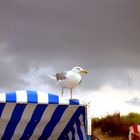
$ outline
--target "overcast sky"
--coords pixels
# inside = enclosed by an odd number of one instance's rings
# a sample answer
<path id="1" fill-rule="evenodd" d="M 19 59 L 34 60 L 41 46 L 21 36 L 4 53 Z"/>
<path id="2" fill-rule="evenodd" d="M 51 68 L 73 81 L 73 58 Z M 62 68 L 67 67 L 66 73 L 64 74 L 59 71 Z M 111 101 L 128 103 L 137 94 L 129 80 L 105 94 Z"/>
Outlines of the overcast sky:
<path id="1" fill-rule="evenodd" d="M 75 89 L 75 97 L 89 95 L 90 99 L 92 99 L 92 106 L 94 109 L 95 117 L 105 112 L 118 111 L 126 112 L 133 111 L 139 111 L 140 103 L 140 0 L 68 0 L 1 0 L 0 3 L 0 91 L 3 92 L 11 90 L 27 89 L 40 90 L 59 94 L 60 90 L 55 83 L 47 77 L 47 74 L 53 74 L 56 72 L 70 69 L 74 66 L 80 66 L 89 70 L 89 74 L 83 77 L 84 79 L 80 87 Z M 95 111 L 95 106 L 101 108 L 108 104 L 106 110 L 99 112 Z M 117 102 L 116 103 L 113 109 L 107 109 L 114 102 L 109 102 L 110 99 Z M 124 110 L 121 110 L 121 106 L 124 106 Z"/>

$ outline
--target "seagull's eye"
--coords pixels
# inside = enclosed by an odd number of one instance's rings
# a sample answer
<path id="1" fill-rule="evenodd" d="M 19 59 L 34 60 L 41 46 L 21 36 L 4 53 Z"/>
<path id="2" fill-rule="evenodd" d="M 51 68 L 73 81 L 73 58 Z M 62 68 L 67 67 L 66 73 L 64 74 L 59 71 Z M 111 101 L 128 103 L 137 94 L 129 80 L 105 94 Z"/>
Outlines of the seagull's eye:
<path id="1" fill-rule="evenodd" d="M 80 70 L 80 68 L 77 68 L 77 70 Z"/>

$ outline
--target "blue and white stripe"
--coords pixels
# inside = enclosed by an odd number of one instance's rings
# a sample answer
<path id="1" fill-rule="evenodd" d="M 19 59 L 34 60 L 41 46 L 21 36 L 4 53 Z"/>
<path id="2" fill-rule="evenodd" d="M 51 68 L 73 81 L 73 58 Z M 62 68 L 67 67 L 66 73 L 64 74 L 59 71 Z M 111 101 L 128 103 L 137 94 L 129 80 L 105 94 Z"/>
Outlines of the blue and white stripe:
<path id="1" fill-rule="evenodd" d="M 0 139 L 5 140 L 13 140 L 17 139 L 26 140 L 24 139 L 36 140 L 41 139 L 54 140 L 58 139 L 59 140 L 65 139 L 74 140 L 72 139 L 79 140 L 85 140 L 87 139 L 85 115 L 86 115 L 86 106 L 85 106 L 78 100 L 65 99 L 56 95 L 50 94 L 45 92 L 35 91 L 14 91 L 16 92 L 12 92 L 2 93 L 0 95 Z"/>
<path id="2" fill-rule="evenodd" d="M 4 93 L 0 93 L 0 103 L 14 102 L 22 104 L 21 103 L 25 104 L 28 103 L 46 104 L 61 104 L 74 105 L 81 104 L 83 103 L 79 100 L 75 99 L 66 99 L 62 97 L 57 96 L 59 95 L 55 95 L 45 92 L 38 91 L 34 91 L 26 90 L 28 91 L 22 90 L 20 91 L 8 92 Z"/>

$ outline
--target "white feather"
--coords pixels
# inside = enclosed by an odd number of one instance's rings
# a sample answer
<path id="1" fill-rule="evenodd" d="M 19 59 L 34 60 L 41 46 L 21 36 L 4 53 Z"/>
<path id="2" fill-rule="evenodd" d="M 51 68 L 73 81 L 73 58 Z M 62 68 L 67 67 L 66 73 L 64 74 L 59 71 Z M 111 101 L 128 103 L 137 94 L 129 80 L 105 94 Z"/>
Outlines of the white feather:
<path id="1" fill-rule="evenodd" d="M 55 76 L 47 75 L 49 78 L 56 80 L 56 77 Z"/>

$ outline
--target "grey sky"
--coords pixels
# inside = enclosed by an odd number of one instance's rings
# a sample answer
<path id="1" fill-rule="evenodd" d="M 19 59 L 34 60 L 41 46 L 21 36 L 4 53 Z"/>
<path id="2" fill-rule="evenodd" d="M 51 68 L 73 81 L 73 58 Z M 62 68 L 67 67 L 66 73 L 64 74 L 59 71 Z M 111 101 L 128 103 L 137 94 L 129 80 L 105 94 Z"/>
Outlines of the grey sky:
<path id="1" fill-rule="evenodd" d="M 140 106 L 140 98 L 135 97 L 130 100 L 126 101 L 126 103 L 130 104 L 131 106 L 131 104 L 136 106 Z"/>
<path id="2" fill-rule="evenodd" d="M 0 0 L 0 66 L 1 64 L 0 73 L 0 90 L 22 89 L 30 87 L 33 82 L 28 79 L 33 71 L 36 80 L 42 79 L 41 84 L 46 84 L 52 86 L 51 81 L 47 79 L 46 75 L 49 73 L 63 70 L 67 70 L 76 65 L 89 69 L 89 75 L 84 78 L 86 82 L 80 87 L 86 89 L 97 89 L 106 84 L 110 85 L 116 88 L 140 89 L 140 8 L 140 1 L 138 0 L 82 0 L 39 0 Z"/>

